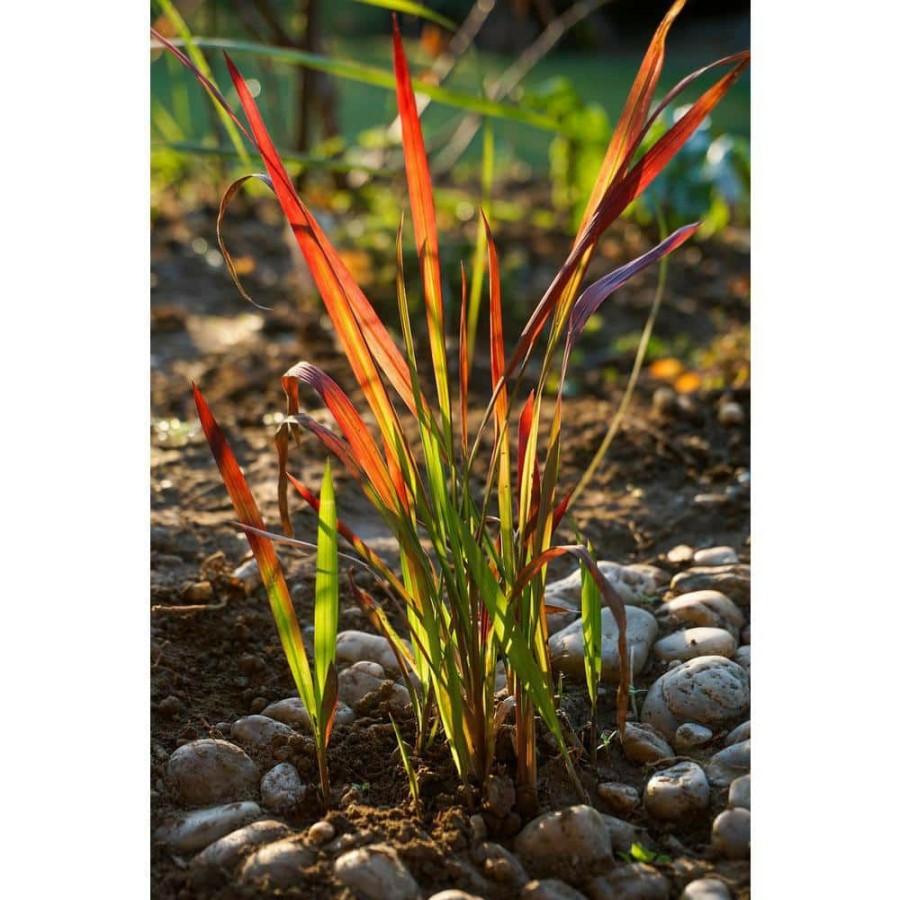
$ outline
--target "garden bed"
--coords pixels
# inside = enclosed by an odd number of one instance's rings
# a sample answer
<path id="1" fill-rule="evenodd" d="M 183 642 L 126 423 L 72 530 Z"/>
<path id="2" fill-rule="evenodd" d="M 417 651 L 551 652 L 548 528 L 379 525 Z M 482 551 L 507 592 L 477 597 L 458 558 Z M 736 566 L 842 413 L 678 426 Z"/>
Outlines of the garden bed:
<path id="1" fill-rule="evenodd" d="M 284 409 L 279 376 L 300 358 L 314 361 L 348 389 L 351 382 L 309 285 L 295 267 L 273 208 L 267 202 L 228 223 L 231 250 L 244 264 L 251 293 L 274 310 L 258 312 L 239 298 L 215 250 L 214 211 L 202 205 L 188 209 L 170 198 L 161 205 L 153 230 L 152 354 L 151 687 L 152 892 L 154 897 L 257 896 L 265 889 L 303 897 L 355 897 L 335 872 L 335 860 L 356 847 L 389 845 L 425 898 L 454 886 L 483 898 L 522 897 L 522 878 L 550 877 L 543 865 L 506 857 L 526 821 L 507 801 L 504 776 L 515 774 L 512 741 L 498 740 L 498 777 L 486 809 L 461 789 L 442 742 L 415 762 L 422 790 L 421 808 L 413 807 L 388 712 L 411 744 L 415 724 L 386 688 L 356 702 L 353 722 L 336 725 L 328 750 L 335 807 L 325 818 L 316 795 L 314 744 L 299 726 L 263 739 L 236 737 L 234 724 L 296 693 L 262 587 L 254 586 L 245 538 L 233 527 L 234 513 L 194 414 L 188 380 L 197 380 L 226 431 L 268 522 L 277 523 L 273 416 Z M 669 289 L 654 333 L 699 379 L 699 390 L 669 394 L 666 366 L 642 375 L 630 410 L 602 468 L 571 514 L 601 560 L 654 566 L 663 573 L 655 591 L 637 603 L 660 620 L 657 640 L 685 626 L 657 614 L 664 599 L 682 592 L 672 580 L 695 565 L 692 550 L 731 547 L 738 561 L 717 567 L 745 578 L 749 560 L 749 382 L 743 383 L 749 318 L 747 234 L 730 230 L 725 236 L 686 246 L 671 258 Z M 293 875 L 268 874 L 255 880 L 246 868 L 249 844 L 219 867 L 197 864 L 198 845 L 184 850 L 164 837 L 189 806 L 173 784 L 170 760 L 177 748 L 208 737 L 242 746 L 260 777 L 278 764 L 291 763 L 308 788 L 299 803 L 274 813 L 254 788 L 228 800 L 257 803 L 235 827 L 270 819 L 282 824 L 265 843 L 302 836 Z M 635 764 L 612 737 L 592 762 L 586 755 L 577 761 L 578 774 L 598 811 L 628 822 L 661 881 L 616 854 L 616 869 L 573 874 L 571 883 L 589 897 L 621 889 L 615 878 L 649 878 L 643 897 L 679 897 L 685 884 L 710 872 L 728 885 L 733 897 L 749 897 L 749 861 L 724 858 L 711 844 L 712 822 L 728 803 L 728 785 L 713 785 L 703 811 L 671 823 L 602 789 L 609 781 L 643 792 L 651 776 L 676 760 Z M 604 328 L 585 342 L 585 355 L 572 368 L 578 394 L 567 401 L 561 485 L 572 486 L 591 459 L 617 407 L 632 359 L 626 338 L 640 331 L 652 301 L 656 274 L 651 270 L 611 297 L 603 311 Z M 497 227 L 498 243 L 525 261 L 517 275 L 525 316 L 569 247 L 565 234 L 543 234 L 540 245 L 519 244 L 515 227 Z M 579 802 L 552 741 L 539 741 L 541 811 L 561 810 Z M 361 535 L 378 543 L 382 527 L 353 483 L 336 472 L 338 513 Z M 293 553 L 281 554 L 302 627 L 312 622 L 314 559 Z M 634 226 L 616 226 L 602 244 L 594 267 L 600 272 L 651 245 Z M 746 713 L 718 722 L 710 739 L 676 755 L 705 767 Z M 574 730 L 582 733 L 590 710 L 577 679 L 565 679 L 561 706 Z M 295 471 L 306 483 L 319 484 L 324 456 L 310 438 L 305 459 L 294 456 Z M 635 709 L 670 664 L 653 654 L 635 681 Z M 348 595 L 342 601 L 339 630 L 373 630 Z M 601 735 L 615 730 L 614 685 L 610 686 L 600 709 Z M 476 363 L 471 390 L 487 402 L 488 370 Z M 316 520 L 306 511 L 294 517 L 299 537 L 313 535 Z M 738 629 L 734 653 L 749 660 L 749 630 Z M 749 624 L 749 594 L 734 599 Z M 572 565 L 551 569 L 551 577 L 567 576 Z"/>

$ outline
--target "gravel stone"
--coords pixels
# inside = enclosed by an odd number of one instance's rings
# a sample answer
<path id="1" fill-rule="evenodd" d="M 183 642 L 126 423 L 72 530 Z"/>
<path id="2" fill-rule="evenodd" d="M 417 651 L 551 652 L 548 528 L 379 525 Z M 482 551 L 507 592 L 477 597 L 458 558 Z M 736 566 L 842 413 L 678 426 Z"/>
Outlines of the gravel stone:
<path id="1" fill-rule="evenodd" d="M 749 809 L 739 808 L 732 808 L 724 811 L 717 816 L 713 823 L 712 830 L 712 847 L 715 853 L 728 859 L 747 859 L 750 855 L 751 815 Z"/>
<path id="2" fill-rule="evenodd" d="M 728 886 L 718 879 L 705 877 L 691 882 L 686 886 L 680 896 L 680 900 L 731 900 L 732 896 Z"/>
<path id="3" fill-rule="evenodd" d="M 627 784 L 615 782 L 606 782 L 600 784 L 597 789 L 598 798 L 608 805 L 616 812 L 626 814 L 637 809 L 641 801 L 640 794 L 637 789 Z"/>
<path id="4" fill-rule="evenodd" d="M 192 882 L 207 887 L 225 881 L 245 853 L 251 849 L 283 838 L 290 834 L 290 828 L 283 823 L 270 819 L 263 819 L 238 829 L 217 840 L 208 846 L 191 861 Z"/>
<path id="5" fill-rule="evenodd" d="M 729 598 L 719 591 L 711 590 L 702 590 L 684 594 L 661 605 L 657 614 L 661 617 L 669 617 L 692 626 L 723 628 L 737 637 L 745 621 L 744 613 Z"/>
<path id="6" fill-rule="evenodd" d="M 244 801 L 188 812 L 155 831 L 155 837 L 175 852 L 189 852 L 201 850 L 208 847 L 211 843 L 259 817 L 261 813 L 260 807 L 254 802 Z"/>
<path id="7" fill-rule="evenodd" d="M 247 885 L 262 882 L 269 887 L 283 890 L 305 884 L 305 871 L 316 864 L 316 850 L 295 837 L 289 837 L 261 847 L 248 858 L 241 869 L 240 881 Z"/>
<path id="8" fill-rule="evenodd" d="M 225 801 L 244 799 L 255 795 L 259 779 L 259 773 L 256 765 L 241 748 L 224 740 L 205 738 L 185 744 L 177 749 L 168 760 L 166 777 L 168 785 L 180 802 L 190 806 L 203 806 Z"/>
<path id="9" fill-rule="evenodd" d="M 398 665 L 396 657 L 387 639 L 381 636 L 355 630 L 348 630 L 337 634 L 336 655 L 336 663 L 351 664 L 361 661 L 371 661 L 380 664 L 386 672 L 398 672 Z"/>
<path id="10" fill-rule="evenodd" d="M 656 642 L 653 648 L 654 656 L 664 661 L 679 660 L 683 661 L 702 656 L 722 656 L 730 658 L 737 648 L 735 637 L 729 631 L 719 628 L 697 627 L 675 632 Z"/>
<path id="11" fill-rule="evenodd" d="M 679 752 L 693 749 L 697 747 L 703 746 L 711 741 L 714 735 L 712 730 L 704 726 L 693 723 L 685 723 L 676 730 L 674 738 L 674 746 Z"/>
<path id="12" fill-rule="evenodd" d="M 709 787 L 707 779 L 701 767 L 694 762 L 684 761 L 654 774 L 650 779 L 644 791 L 644 806 L 651 815 L 660 820 L 682 820 L 706 809 L 709 802 Z"/>
<path id="13" fill-rule="evenodd" d="M 415 900 L 419 895 L 419 888 L 415 880 L 398 856 L 394 849 L 385 844 L 378 844 L 349 851 L 340 856 L 335 863 L 335 875 L 339 881 L 348 886 L 354 894 L 369 900 L 382 900 L 389 897 L 393 900 Z"/>
<path id="14" fill-rule="evenodd" d="M 552 664 L 558 670 L 573 678 L 584 680 L 584 650 L 582 621 L 579 617 L 575 622 L 551 637 L 548 642 Z M 653 641 L 658 631 L 658 624 L 651 613 L 630 605 L 626 608 L 627 630 L 627 644 L 632 662 L 632 675 L 638 675 L 645 667 Z M 601 612 L 602 639 L 601 644 L 601 681 L 618 683 L 620 664 L 618 649 L 618 628 L 610 608 L 604 607 Z"/>
<path id="15" fill-rule="evenodd" d="M 564 809 L 546 813 L 529 822 L 515 840 L 515 851 L 523 857 L 531 872 L 540 877 L 558 877 L 562 876 L 580 878 L 601 873 L 613 863 L 610 834 L 603 817 L 598 811 L 587 805 L 577 805 Z M 560 848 L 565 848 L 565 853 L 560 853 Z"/>
<path id="16" fill-rule="evenodd" d="M 604 877 L 596 878 L 590 883 L 588 893 L 591 900 L 669 900 L 669 880 L 651 866 L 644 863 L 634 863 L 618 867 Z"/>
<path id="17" fill-rule="evenodd" d="M 672 758 L 675 754 L 672 748 L 661 734 L 650 725 L 627 722 L 625 726 L 623 744 L 623 750 L 626 757 L 630 762 L 640 765 L 647 763 L 654 763 L 662 759 Z"/>
<path id="18" fill-rule="evenodd" d="M 658 593 L 669 581 L 669 574 L 662 569 L 651 565 L 642 564 L 624 565 L 610 561 L 598 561 L 598 567 L 627 605 L 643 603 L 648 598 L 655 597 Z M 554 600 L 560 605 L 572 609 L 580 609 L 581 595 L 581 570 L 577 569 L 564 578 L 548 583 L 545 592 L 546 601 L 552 604 Z"/>
<path id="19" fill-rule="evenodd" d="M 262 710 L 261 714 L 284 724 L 309 732 L 311 728 L 310 718 L 308 713 L 299 697 L 291 697 L 271 703 Z M 335 725 L 349 725 L 356 719 L 355 713 L 349 706 L 339 700 L 335 714 Z"/>
<path id="20" fill-rule="evenodd" d="M 727 747 L 745 740 L 749 739 L 751 734 L 751 722 L 748 720 L 735 728 L 728 734 L 724 742 L 723 746 Z"/>
<path id="21" fill-rule="evenodd" d="M 679 723 L 691 722 L 715 727 L 748 711 L 750 703 L 750 689 L 749 676 L 739 664 L 720 656 L 697 657 L 669 670 L 653 683 L 644 701 L 641 712 L 641 721 L 653 725 L 668 739 L 673 739 Z"/>
<path id="22" fill-rule="evenodd" d="M 368 662 L 364 661 L 353 665 L 338 674 L 338 693 L 340 699 L 351 707 L 355 707 L 368 695 L 381 689 L 384 684 L 389 684 L 388 704 L 395 709 L 402 709 L 410 705 L 410 697 L 406 687 L 385 680 L 381 677 L 377 677 L 367 670 Z"/>
<path id="23" fill-rule="evenodd" d="M 521 900 L 587 900 L 586 896 L 562 880 L 554 879 L 533 880 L 527 883 L 522 890 L 520 896 Z"/>
<path id="24" fill-rule="evenodd" d="M 307 788 L 294 765 L 288 762 L 282 762 L 271 769 L 263 777 L 261 783 L 261 793 L 262 803 L 265 808 L 277 813 L 283 814 L 293 811 L 302 801 L 306 793 Z"/>
<path id="25" fill-rule="evenodd" d="M 322 845 L 327 843 L 333 839 L 335 835 L 335 828 L 329 821 L 321 820 L 311 825 L 307 832 L 307 837 L 310 842 L 315 845 Z"/>
<path id="26" fill-rule="evenodd" d="M 732 808 L 740 807 L 750 810 L 750 794 L 751 790 L 750 773 L 737 777 L 731 783 L 729 789 L 728 806 Z"/>
<path id="27" fill-rule="evenodd" d="M 707 769 L 707 776 L 711 784 L 723 787 L 731 784 L 733 780 L 750 771 L 750 739 L 726 747 L 717 753 L 710 759 Z"/>
<path id="28" fill-rule="evenodd" d="M 741 607 L 748 607 L 750 603 L 750 565 L 735 564 L 730 566 L 695 566 L 675 575 L 670 586 L 673 593 L 679 595 L 702 590 L 716 590 L 722 592 Z"/>
<path id="29" fill-rule="evenodd" d="M 728 546 L 719 546 L 695 551 L 693 559 L 694 563 L 698 566 L 719 566 L 737 564 L 739 561 L 738 555 L 734 549 Z"/>
<path id="30" fill-rule="evenodd" d="M 667 556 L 667 560 L 671 563 L 678 565 L 688 563 L 692 561 L 694 554 L 694 550 L 691 546 L 684 544 L 680 544 L 668 551 Z"/>
<path id="31" fill-rule="evenodd" d="M 482 900 L 482 898 L 458 889 L 452 889 L 444 890 L 431 896 L 428 900 Z"/>
<path id="32" fill-rule="evenodd" d="M 269 747 L 276 735 L 290 736 L 295 733 L 289 726 L 263 715 L 250 715 L 233 722 L 231 734 L 233 738 L 244 746 L 253 749 L 265 749 Z"/>
<path id="33" fill-rule="evenodd" d="M 738 648 L 733 657 L 734 661 L 738 663 L 749 675 L 751 666 L 751 644 L 745 644 Z"/>

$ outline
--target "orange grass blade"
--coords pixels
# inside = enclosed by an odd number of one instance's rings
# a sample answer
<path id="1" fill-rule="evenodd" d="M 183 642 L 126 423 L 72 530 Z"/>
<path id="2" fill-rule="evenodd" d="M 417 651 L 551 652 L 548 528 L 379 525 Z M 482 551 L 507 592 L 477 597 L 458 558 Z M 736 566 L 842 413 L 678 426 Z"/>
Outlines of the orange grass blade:
<path id="1" fill-rule="evenodd" d="M 291 598 L 272 541 L 251 531 L 246 531 L 247 539 L 256 560 L 267 594 L 282 645 L 300 695 L 311 716 L 315 714 L 317 707 L 311 671 Z M 240 523 L 265 531 L 265 524 L 235 456 L 197 386 L 192 384 L 195 403 L 203 430 Z"/>
<path id="2" fill-rule="evenodd" d="M 442 415 L 446 445 L 449 453 L 452 445 L 452 425 L 446 353 L 438 236 L 431 180 L 417 107 L 396 14 L 393 18 L 393 50 L 398 110 L 401 123 L 405 166 L 409 190 L 416 245 L 422 271 L 427 323 L 439 405 Z"/>
<path id="3" fill-rule="evenodd" d="M 650 43 L 609 144 L 587 205 L 578 233 L 578 238 L 583 233 L 599 203 L 616 175 L 628 161 L 636 148 L 635 138 L 643 127 L 663 67 L 666 37 L 674 20 L 683 8 L 686 0 L 676 0 L 664 17 Z"/>
<path id="4" fill-rule="evenodd" d="M 526 325 L 507 367 L 506 376 L 510 377 L 515 368 L 525 363 L 531 354 L 538 336 L 568 287 L 571 279 L 586 251 L 593 248 L 600 236 L 615 220 L 632 200 L 642 193 L 687 141 L 703 120 L 722 98 L 749 63 L 749 54 L 739 54 L 740 60 L 734 68 L 703 94 L 683 117 L 678 120 L 647 152 L 626 175 L 611 188 L 600 203 L 587 226 Z"/>
<path id="5" fill-rule="evenodd" d="M 288 398 L 290 416 L 299 414 L 299 399 L 298 386 L 301 382 L 313 388 L 320 396 L 332 414 L 352 451 L 359 466 L 366 474 L 385 506 L 397 512 L 400 508 L 386 464 L 360 415 L 348 397 L 334 381 L 320 369 L 306 362 L 300 362 L 287 371 L 282 379 L 282 386 Z"/>
<path id="6" fill-rule="evenodd" d="M 375 359 L 410 410 L 415 412 L 415 402 L 412 394 L 408 366 L 378 316 L 312 215 L 298 196 L 269 135 L 255 102 L 239 70 L 226 54 L 226 62 L 278 199 L 286 216 L 335 327 L 353 371 L 379 420 L 389 420 L 387 395 L 373 364 Z"/>

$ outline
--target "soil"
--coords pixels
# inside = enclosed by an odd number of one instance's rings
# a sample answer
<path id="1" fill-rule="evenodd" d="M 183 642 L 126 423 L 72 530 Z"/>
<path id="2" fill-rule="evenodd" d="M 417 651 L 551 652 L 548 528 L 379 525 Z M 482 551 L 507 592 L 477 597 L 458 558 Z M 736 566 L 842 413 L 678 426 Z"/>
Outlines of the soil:
<path id="1" fill-rule="evenodd" d="M 151 643 L 151 763 L 152 829 L 174 809 L 164 784 L 165 760 L 181 743 L 203 737 L 227 736 L 227 724 L 295 693 L 263 590 L 246 595 L 231 573 L 247 556 L 247 542 L 233 527 L 234 514 L 194 415 L 188 381 L 197 380 L 240 460 L 267 521 L 277 523 L 273 434 L 283 403 L 279 376 L 300 358 L 316 362 L 346 388 L 351 378 L 305 273 L 296 266 L 275 207 L 262 201 L 238 210 L 227 225 L 231 251 L 246 272 L 246 287 L 273 310 L 262 313 L 240 298 L 215 248 L 215 208 L 202 204 L 188 208 L 170 196 L 161 203 L 152 228 Z M 683 249 L 671 257 L 670 286 L 655 333 L 695 361 L 710 347 L 720 352 L 700 375 L 720 388 L 697 390 L 671 412 L 655 410 L 652 398 L 661 381 L 644 372 L 622 429 L 594 481 L 571 514 L 602 560 L 653 563 L 674 573 L 680 569 L 665 556 L 676 545 L 730 545 L 749 563 L 749 385 L 733 387 L 734 376 L 747 361 L 739 339 L 749 324 L 747 234 L 733 231 Z M 472 811 L 440 743 L 417 763 L 423 794 L 422 808 L 413 809 L 391 726 L 376 706 L 349 726 L 336 726 L 329 750 L 332 787 L 339 803 L 327 817 L 339 835 L 377 836 L 395 846 L 427 896 L 454 885 L 494 899 L 518 893 L 482 879 L 469 859 Z M 651 271 L 608 300 L 599 334 L 586 336 L 576 394 L 567 401 L 562 486 L 574 485 L 598 446 L 619 403 L 633 354 L 613 350 L 617 337 L 640 332 L 652 300 L 656 276 Z M 749 897 L 749 864 L 712 862 L 707 854 L 712 813 L 687 827 L 662 828 L 649 819 L 631 819 L 648 830 L 648 848 L 672 859 L 656 866 L 670 878 L 675 898 L 687 880 L 712 869 L 731 883 L 734 897 Z M 571 243 L 564 234 L 545 233 L 531 243 L 524 229 L 498 228 L 499 252 L 527 260 L 518 277 L 529 298 L 515 314 L 524 319 Z M 207 893 L 192 883 L 187 863 L 154 843 L 152 850 L 152 894 L 159 898 L 244 896 L 236 886 Z M 595 768 L 584 758 L 578 768 L 590 796 L 601 779 L 643 786 L 647 772 L 626 761 L 616 740 L 601 751 Z M 549 810 L 579 801 L 550 743 L 540 741 L 541 807 Z M 285 552 L 282 557 L 302 625 L 311 622 L 313 562 Z M 633 226 L 616 226 L 594 263 L 598 273 L 646 248 L 648 239 Z M 337 476 L 339 513 L 363 536 L 378 537 L 381 530 L 348 478 Z M 311 742 L 297 735 L 276 748 L 271 759 L 255 758 L 261 769 L 287 759 L 313 784 L 316 780 Z M 350 897 L 323 861 L 298 897 Z M 305 459 L 294 458 L 291 468 L 307 483 L 317 485 L 325 458 L 310 439 Z M 576 731 L 588 722 L 583 693 L 574 685 L 565 692 L 564 708 Z M 747 415 L 741 426 L 720 425 L 717 406 L 722 399 L 737 399 Z M 313 790 L 289 822 L 301 829 L 323 817 Z M 492 840 L 508 841 L 521 823 L 514 816 L 490 822 Z M 487 400 L 488 371 L 476 362 L 472 383 L 476 404 Z M 339 628 L 370 628 L 348 598 Z M 511 741 L 499 740 L 499 771 L 514 772 Z M 638 697 L 666 667 L 655 663 L 637 680 Z M 312 516 L 298 510 L 294 521 L 298 536 L 314 533 Z M 600 712 L 602 729 L 613 729 L 612 692 Z M 401 717 L 397 724 L 411 743 L 415 727 Z M 720 495 L 714 506 L 695 502 L 698 493 Z"/>

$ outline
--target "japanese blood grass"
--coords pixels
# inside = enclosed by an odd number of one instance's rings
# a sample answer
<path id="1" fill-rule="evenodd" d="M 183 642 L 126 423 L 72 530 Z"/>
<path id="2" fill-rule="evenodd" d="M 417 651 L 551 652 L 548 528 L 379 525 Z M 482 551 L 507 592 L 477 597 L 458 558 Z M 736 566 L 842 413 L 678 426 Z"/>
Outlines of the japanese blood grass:
<path id="1" fill-rule="evenodd" d="M 311 669 L 290 595 L 271 539 L 267 536 L 263 520 L 241 469 L 224 435 L 197 387 L 193 385 L 194 397 L 202 427 L 239 520 L 245 527 L 245 533 L 259 568 L 285 654 L 301 699 L 307 711 L 315 743 L 322 795 L 326 808 L 330 807 L 330 788 L 326 751 L 333 725 L 337 702 L 337 674 L 335 665 L 339 604 L 338 581 L 338 553 L 336 511 L 330 462 L 326 461 L 318 512 L 317 566 L 315 597 L 314 660 Z"/>
<path id="2" fill-rule="evenodd" d="M 311 675 L 271 541 L 293 543 L 288 497 L 289 487 L 320 512 L 331 495 L 327 483 L 321 499 L 288 472 L 290 442 L 308 430 L 348 469 L 399 543 L 399 575 L 338 518 L 334 526 L 368 568 L 380 576 L 407 619 L 411 647 L 402 640 L 377 602 L 350 579 L 351 590 L 393 647 L 413 698 L 421 749 L 440 726 L 462 782 L 482 782 L 492 769 L 497 727 L 510 708 L 506 703 L 495 711 L 494 682 L 502 658 L 514 702 L 520 807 L 527 810 L 537 804 L 536 714 L 551 732 L 576 788 L 587 799 L 574 771 L 566 730 L 557 713 L 549 653 L 544 590 L 548 563 L 566 554 L 576 557 L 593 584 L 583 595 L 589 637 L 588 682 L 595 685 L 599 655 L 599 599 L 608 605 L 617 623 L 621 675 L 617 698 L 617 727 L 623 732 L 631 683 L 624 604 L 584 546 L 552 543 L 570 496 L 558 493 L 564 382 L 571 352 L 589 318 L 612 291 L 689 239 L 699 224 L 680 228 L 646 254 L 580 289 L 600 236 L 657 175 L 729 89 L 750 60 L 747 52 L 727 57 L 685 78 L 651 113 L 651 101 L 661 71 L 666 35 L 685 0 L 676 0 L 654 35 L 610 144 L 574 246 L 506 359 L 498 256 L 487 218 L 482 216 L 487 262 L 492 397 L 471 439 L 468 403 L 469 366 L 465 279 L 460 303 L 458 415 L 454 415 L 445 334 L 445 304 L 431 182 L 412 84 L 396 21 L 394 25 L 394 69 L 415 242 L 420 262 L 430 360 L 427 374 L 417 364 L 398 237 L 397 293 L 404 347 L 402 353 L 291 183 L 245 81 L 229 58 L 228 66 L 250 126 L 242 129 L 261 155 L 268 174 L 261 176 L 276 194 L 313 277 L 375 425 L 374 434 L 348 396 L 327 374 L 303 361 L 282 377 L 288 412 L 276 435 L 282 536 L 265 532 L 242 478 L 239 512 L 263 572 L 288 659 L 308 708 L 316 708 L 316 676 Z M 640 159 L 634 159 L 648 129 L 659 113 L 700 76 L 717 65 L 728 69 Z M 546 451 L 538 458 L 538 424 L 556 353 L 565 338 Z M 515 399 L 529 360 L 550 323 L 538 381 L 515 416 Z M 300 384 L 312 389 L 333 415 L 337 432 L 319 423 L 301 408 Z M 487 477 L 477 492 L 472 483 L 477 454 L 490 426 L 493 438 Z M 418 453 L 402 427 L 391 393 L 398 396 L 417 424 Z M 180 51 L 168 44 L 238 122 L 223 98 Z M 218 431 L 206 432 L 218 460 L 224 445 Z M 222 470 L 234 500 L 236 474 Z M 223 210 L 245 175 L 223 197 Z M 197 393 L 202 420 L 211 418 Z M 230 254 L 221 248 L 236 281 Z"/>

